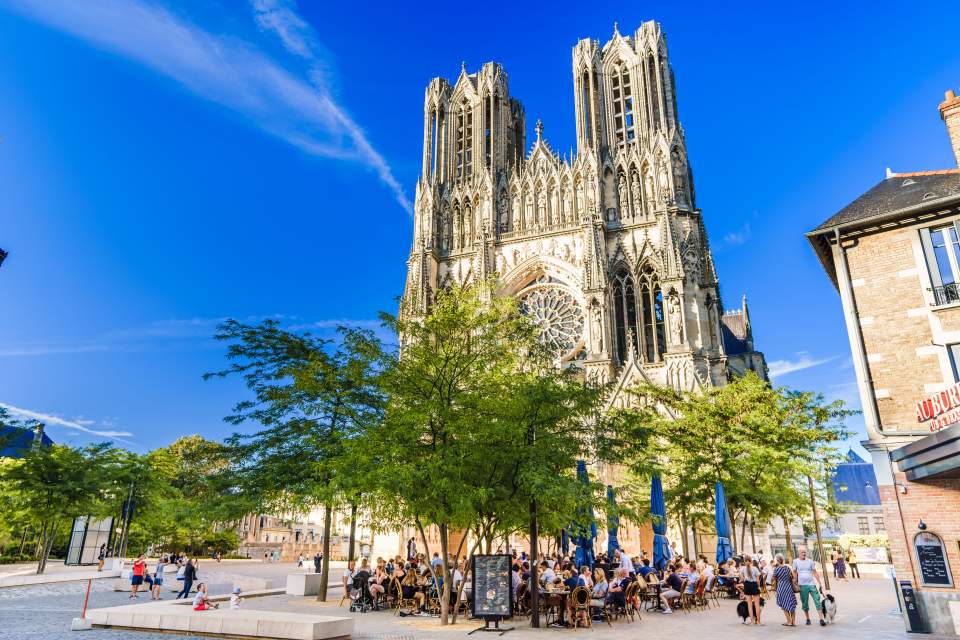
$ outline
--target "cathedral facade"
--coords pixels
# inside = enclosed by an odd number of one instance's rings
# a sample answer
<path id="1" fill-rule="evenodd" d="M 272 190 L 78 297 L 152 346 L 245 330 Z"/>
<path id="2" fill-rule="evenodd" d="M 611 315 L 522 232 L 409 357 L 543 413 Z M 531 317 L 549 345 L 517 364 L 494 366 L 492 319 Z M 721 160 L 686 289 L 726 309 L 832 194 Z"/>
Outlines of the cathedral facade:
<path id="1" fill-rule="evenodd" d="M 413 240 L 401 313 L 424 316 L 436 292 L 454 283 L 465 285 L 496 276 L 500 295 L 513 295 L 540 326 L 541 339 L 551 346 L 559 361 L 580 367 L 588 379 L 616 382 L 615 405 L 629 402 L 624 390 L 644 380 L 685 390 L 724 384 L 731 376 L 751 370 L 766 378 L 765 358 L 754 347 L 746 300 L 740 309 L 725 313 L 719 293 L 718 280 L 695 192 L 664 33 L 658 23 L 644 22 L 632 36 L 615 32 L 605 45 L 587 38 L 574 45 L 572 64 L 577 148 L 573 157 L 564 159 L 549 146 L 538 120 L 528 151 L 524 108 L 509 92 L 507 76 L 500 64 L 488 63 L 472 75 L 463 67 L 455 82 L 435 77 L 425 92 L 422 171 L 416 190 Z"/>

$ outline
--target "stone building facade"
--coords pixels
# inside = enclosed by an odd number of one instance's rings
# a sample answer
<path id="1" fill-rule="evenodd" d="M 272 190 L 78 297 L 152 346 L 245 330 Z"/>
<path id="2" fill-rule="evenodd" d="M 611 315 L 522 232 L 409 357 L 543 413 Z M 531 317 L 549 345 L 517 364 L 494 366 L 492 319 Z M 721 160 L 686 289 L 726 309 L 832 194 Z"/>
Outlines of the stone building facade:
<path id="1" fill-rule="evenodd" d="M 725 384 L 731 376 L 753 370 L 766 379 L 765 357 L 754 348 L 751 322 L 745 297 L 740 308 L 726 313 L 720 296 L 718 279 L 695 192 L 665 35 L 659 23 L 645 22 L 631 35 L 622 35 L 616 27 L 608 43 L 584 38 L 572 48 L 573 99 L 575 108 L 576 153 L 564 159 L 548 143 L 538 119 L 528 148 L 525 107 L 510 94 L 507 73 L 493 61 L 472 74 L 463 66 L 454 82 L 434 77 L 425 90 L 422 170 L 416 189 L 413 240 L 401 312 L 413 316 L 426 314 L 437 291 L 455 283 L 463 286 L 496 277 L 500 295 L 514 296 L 541 325 L 541 338 L 554 349 L 559 362 L 579 366 L 586 378 L 616 383 L 612 406 L 622 406 L 633 400 L 626 390 L 645 381 L 687 390 Z M 619 539 L 631 552 L 651 551 L 649 528 L 622 523 Z M 597 479 L 616 485 L 616 469 L 594 469 Z"/>
<path id="2" fill-rule="evenodd" d="M 510 95 L 507 74 L 499 64 L 487 63 L 475 74 L 463 68 L 454 82 L 435 77 L 425 91 L 422 172 L 416 189 L 413 243 L 401 311 L 415 316 L 427 313 L 435 292 L 453 283 L 465 285 L 497 276 L 501 295 L 517 296 L 524 310 L 540 321 L 542 339 L 553 347 L 560 362 L 576 364 L 591 379 L 616 382 L 619 390 L 614 402 L 628 402 L 622 390 L 644 380 L 688 390 L 725 383 L 730 375 L 752 369 L 766 376 L 764 357 L 755 350 L 747 307 L 725 314 L 718 288 L 718 280 L 694 187 L 665 36 L 659 24 L 646 21 L 630 36 L 615 31 L 606 45 L 587 38 L 574 45 L 572 59 L 577 150 L 573 157 L 564 159 L 552 149 L 538 120 L 528 152 L 524 106 Z"/>
<path id="3" fill-rule="evenodd" d="M 897 578 L 912 583 L 932 632 L 960 634 L 960 491 L 960 331 L 960 169 L 900 173 L 888 172 L 885 179 L 807 235 L 841 297 L 868 437 L 863 446 L 871 453 Z M 950 92 L 939 108 L 960 165 L 960 99 Z"/>

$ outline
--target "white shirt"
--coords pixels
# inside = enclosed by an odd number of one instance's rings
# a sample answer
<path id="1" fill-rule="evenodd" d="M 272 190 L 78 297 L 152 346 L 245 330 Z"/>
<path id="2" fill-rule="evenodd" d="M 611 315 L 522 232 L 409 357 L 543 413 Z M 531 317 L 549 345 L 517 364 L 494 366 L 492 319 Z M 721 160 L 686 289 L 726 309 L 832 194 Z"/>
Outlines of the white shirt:
<path id="1" fill-rule="evenodd" d="M 349 569 L 346 569 L 343 574 L 343 578 L 346 582 L 348 586 L 352 585 L 354 574 L 354 572 Z"/>
<path id="2" fill-rule="evenodd" d="M 230 601 L 230 609 L 240 609 L 241 596 L 238 594 L 232 594 Z"/>
<path id="3" fill-rule="evenodd" d="M 556 577 L 555 573 L 552 569 L 548 567 L 540 576 L 540 582 L 543 584 L 550 584 L 554 582 Z"/>
<path id="4" fill-rule="evenodd" d="M 202 592 L 197 592 L 192 602 L 192 607 L 198 607 L 203 602 L 205 598 L 205 594 Z"/>
<path id="5" fill-rule="evenodd" d="M 797 581 L 799 585 L 803 585 L 812 586 L 816 584 L 814 573 L 816 565 L 812 559 L 808 558 L 804 560 L 797 558 L 792 563 L 797 575 Z"/>
<path id="6" fill-rule="evenodd" d="M 629 573 L 635 572 L 634 566 L 630 557 L 626 554 L 622 554 L 621 557 L 619 568 L 625 569 Z"/>

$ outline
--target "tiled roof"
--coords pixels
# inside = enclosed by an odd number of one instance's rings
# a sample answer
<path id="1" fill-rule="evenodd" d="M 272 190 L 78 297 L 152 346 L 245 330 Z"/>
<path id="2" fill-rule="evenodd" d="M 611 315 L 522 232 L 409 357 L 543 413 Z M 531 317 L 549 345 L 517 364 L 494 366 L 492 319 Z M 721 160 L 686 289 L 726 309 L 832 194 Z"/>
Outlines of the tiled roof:
<path id="1" fill-rule="evenodd" d="M 7 457 L 20 458 L 23 451 L 31 446 L 34 441 L 35 435 L 33 431 L 29 429 L 23 429 L 14 427 L 0 426 L 0 458 Z M 52 445 L 53 441 L 44 433 L 42 437 L 42 443 L 46 446 Z"/>
<path id="2" fill-rule="evenodd" d="M 839 503 L 852 503 L 860 505 L 881 505 L 875 473 L 872 464 L 865 461 L 850 449 L 847 456 L 848 462 L 838 464 L 831 479 L 835 500 Z"/>
<path id="3" fill-rule="evenodd" d="M 725 352 L 730 355 L 745 353 L 749 351 L 748 338 L 748 328 L 742 311 L 734 311 L 732 312 L 724 313 L 721 318 L 721 329 Z"/>
<path id="4" fill-rule="evenodd" d="M 952 196 L 960 196 L 960 168 L 949 170 L 916 172 L 890 175 L 816 228 L 809 235 L 831 228 L 872 218 L 926 202 Z"/>

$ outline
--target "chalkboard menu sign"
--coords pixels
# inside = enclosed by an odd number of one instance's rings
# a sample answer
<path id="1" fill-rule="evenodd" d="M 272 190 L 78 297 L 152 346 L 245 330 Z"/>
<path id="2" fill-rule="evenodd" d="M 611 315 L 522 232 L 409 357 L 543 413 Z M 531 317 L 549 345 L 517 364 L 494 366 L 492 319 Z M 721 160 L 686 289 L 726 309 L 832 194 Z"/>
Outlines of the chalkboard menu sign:
<path id="1" fill-rule="evenodd" d="M 945 548 L 941 539 L 935 534 L 923 532 L 916 535 L 914 541 L 922 585 L 927 586 L 952 587 L 952 579 L 947 561 Z"/>
<path id="2" fill-rule="evenodd" d="M 513 610 L 512 591 L 512 559 L 510 555 L 504 554 L 498 555 L 477 555 L 473 557 L 472 579 L 473 613 L 474 617 L 490 619 L 494 618 L 501 619 L 512 617 Z"/>

